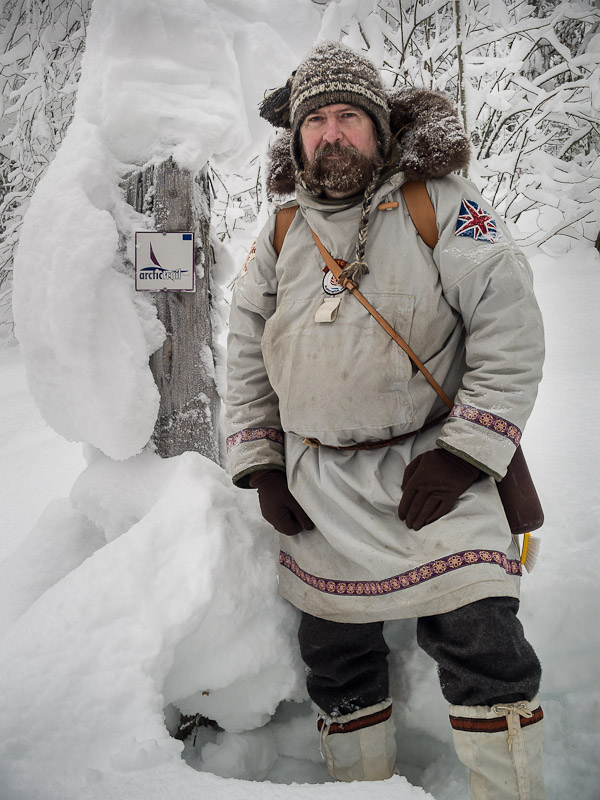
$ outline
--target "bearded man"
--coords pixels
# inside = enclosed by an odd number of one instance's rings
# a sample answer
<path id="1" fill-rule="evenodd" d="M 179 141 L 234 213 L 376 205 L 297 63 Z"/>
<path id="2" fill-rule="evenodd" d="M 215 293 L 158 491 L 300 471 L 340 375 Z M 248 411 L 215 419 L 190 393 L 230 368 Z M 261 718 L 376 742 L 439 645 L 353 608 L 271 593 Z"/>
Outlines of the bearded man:
<path id="1" fill-rule="evenodd" d="M 300 649 L 307 668 L 307 691 L 319 708 L 318 725 L 329 774 L 342 781 L 383 779 L 393 775 L 396 750 L 383 622 L 390 619 L 417 618 L 417 643 L 437 661 L 442 692 L 448 703 L 458 757 L 470 768 L 472 798 L 538 800 L 545 797 L 541 768 L 542 712 L 536 697 L 542 670 L 517 617 L 521 568 L 517 540 L 511 533 L 496 485 L 506 473 L 535 400 L 543 358 L 542 326 L 528 265 L 503 224 L 470 181 L 452 173 L 467 165 L 469 145 L 451 106 L 442 96 L 425 90 L 386 92 L 374 64 L 339 43 L 323 43 L 308 55 L 285 85 L 268 96 L 261 107 L 262 117 L 289 132 L 273 147 L 269 188 L 272 193 L 295 195 L 293 219 L 281 243 L 275 213 L 262 231 L 235 286 L 230 318 L 227 406 L 228 444 L 233 480 L 240 487 L 257 489 L 262 514 L 280 534 L 280 593 L 301 611 Z M 360 290 L 405 340 L 454 401 L 450 414 L 421 372 L 352 294 L 360 282 Z M 419 235 L 403 198 L 407 182 L 424 181 L 438 223 L 433 250 Z M 342 270 L 338 276 L 317 245 L 314 234 Z"/>

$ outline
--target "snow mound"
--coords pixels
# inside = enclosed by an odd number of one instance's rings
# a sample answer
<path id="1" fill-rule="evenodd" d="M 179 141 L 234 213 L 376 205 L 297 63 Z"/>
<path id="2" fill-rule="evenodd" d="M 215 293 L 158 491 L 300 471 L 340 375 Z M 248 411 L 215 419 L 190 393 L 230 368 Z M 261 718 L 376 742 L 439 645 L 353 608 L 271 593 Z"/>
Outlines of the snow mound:
<path id="1" fill-rule="evenodd" d="M 180 758 L 183 745 L 168 734 L 163 711 L 168 704 L 213 718 L 228 732 L 247 731 L 265 724 L 282 699 L 304 700 L 303 674 L 295 640 L 296 612 L 278 596 L 276 584 L 277 540 L 258 515 L 255 494 L 236 491 L 221 468 L 193 452 L 165 461 L 148 452 L 119 466 L 120 497 L 108 479 L 107 459 L 99 452 L 74 487 L 72 516 L 86 515 L 88 530 L 95 531 L 87 547 L 97 546 L 97 530 L 106 524 L 115 538 L 70 571 L 70 559 L 82 556 L 82 542 L 77 538 L 70 553 L 64 553 L 64 578 L 46 591 L 13 623 L 0 645 L 0 756 L 3 798 L 18 797 L 19 786 L 45 787 L 44 798 L 67 799 L 75 789 L 108 774 L 152 769 L 158 765 L 176 765 L 183 771 L 190 769 Z M 22 580 L 35 571 L 35 561 L 20 560 Z M 114 496 L 114 508 L 105 502 Z"/>

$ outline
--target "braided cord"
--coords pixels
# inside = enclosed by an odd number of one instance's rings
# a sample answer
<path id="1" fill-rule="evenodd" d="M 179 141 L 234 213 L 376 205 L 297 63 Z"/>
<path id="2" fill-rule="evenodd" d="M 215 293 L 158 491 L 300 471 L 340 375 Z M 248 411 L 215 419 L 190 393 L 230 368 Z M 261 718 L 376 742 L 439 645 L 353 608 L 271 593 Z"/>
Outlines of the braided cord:
<path id="1" fill-rule="evenodd" d="M 339 281 L 343 284 L 344 280 L 348 279 L 354 282 L 357 286 L 364 275 L 369 273 L 369 268 L 365 258 L 366 243 L 368 235 L 370 216 L 373 198 L 377 187 L 382 168 L 381 165 L 374 170 L 372 179 L 365 191 L 362 206 L 356 248 L 356 258 L 342 270 Z M 295 174 L 296 182 L 308 191 L 312 191 L 305 181 L 301 170 L 296 169 Z"/>
<path id="2" fill-rule="evenodd" d="M 365 257 L 366 244 L 369 227 L 369 222 L 373 199 L 379 179 L 381 171 L 381 167 L 377 167 L 374 171 L 373 177 L 366 189 L 364 194 L 356 247 L 356 256 L 353 262 L 352 262 L 342 270 L 339 282 L 343 284 L 344 280 L 349 279 L 358 285 L 363 275 L 370 273 Z"/>

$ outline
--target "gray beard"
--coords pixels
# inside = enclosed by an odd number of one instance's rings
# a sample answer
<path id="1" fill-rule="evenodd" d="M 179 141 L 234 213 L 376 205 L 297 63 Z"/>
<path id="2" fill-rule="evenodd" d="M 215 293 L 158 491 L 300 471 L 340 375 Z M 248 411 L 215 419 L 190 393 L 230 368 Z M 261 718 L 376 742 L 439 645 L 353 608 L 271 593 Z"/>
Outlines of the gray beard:
<path id="1" fill-rule="evenodd" d="M 372 179 L 375 172 L 382 164 L 382 160 L 377 150 L 373 155 L 365 155 L 352 145 L 343 146 L 338 143 L 334 144 L 325 143 L 322 147 L 316 150 L 310 162 L 302 150 L 304 165 L 302 176 L 306 184 L 314 190 L 329 190 L 342 194 L 351 195 L 364 191 Z M 325 157 L 331 154 L 342 156 L 332 162 Z"/>

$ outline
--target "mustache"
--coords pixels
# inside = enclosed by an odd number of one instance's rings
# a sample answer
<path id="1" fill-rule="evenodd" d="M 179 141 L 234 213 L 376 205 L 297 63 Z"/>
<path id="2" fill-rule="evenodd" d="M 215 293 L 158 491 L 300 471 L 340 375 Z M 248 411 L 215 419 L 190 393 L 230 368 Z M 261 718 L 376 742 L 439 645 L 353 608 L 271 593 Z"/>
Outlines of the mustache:
<path id="1" fill-rule="evenodd" d="M 316 161 L 320 161 L 329 156 L 355 156 L 359 154 L 358 149 L 352 145 L 343 145 L 338 142 L 335 143 L 325 142 L 314 152 L 313 159 Z"/>

